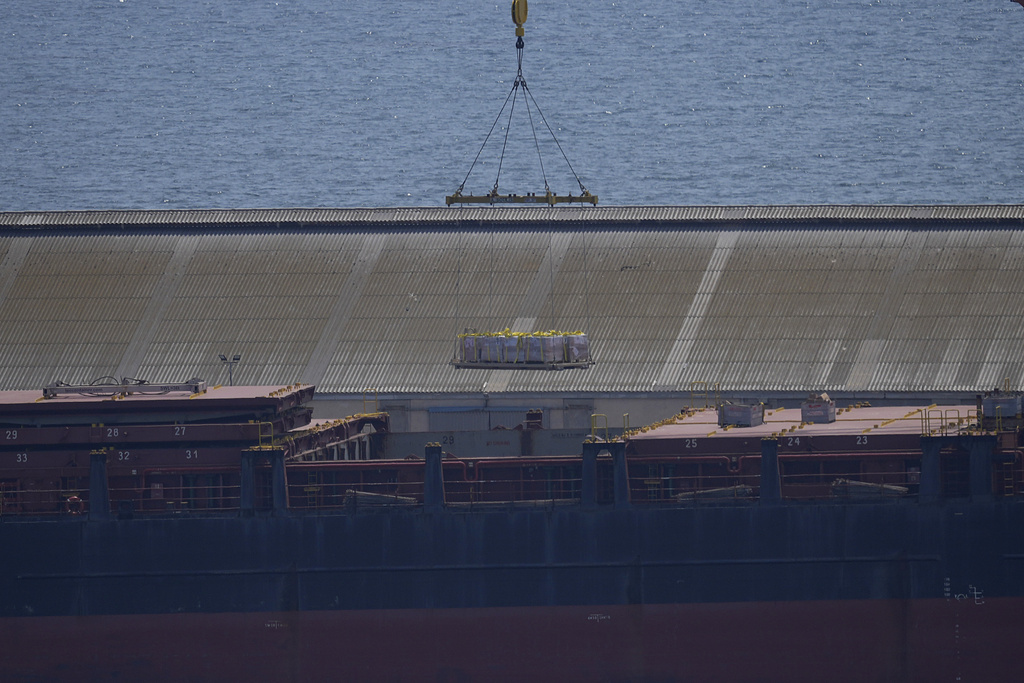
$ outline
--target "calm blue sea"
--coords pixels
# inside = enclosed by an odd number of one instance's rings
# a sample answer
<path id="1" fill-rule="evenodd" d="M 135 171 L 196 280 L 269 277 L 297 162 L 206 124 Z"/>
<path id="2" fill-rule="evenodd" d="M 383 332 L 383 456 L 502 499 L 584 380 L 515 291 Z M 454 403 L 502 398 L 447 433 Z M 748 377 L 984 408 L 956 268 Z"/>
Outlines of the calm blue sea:
<path id="1" fill-rule="evenodd" d="M 606 204 L 1024 203 L 1024 8 L 1009 0 L 590 0 L 532 0 L 526 28 L 523 74 L 540 111 L 516 102 L 500 177 L 498 167 L 508 108 L 466 183 L 466 191 L 543 192 L 545 180 L 558 193 L 580 190 L 539 116 L 548 122 L 581 181 Z M 509 2 L 253 0 L 6 0 L 0 29 L 0 210 L 335 206 L 437 206 L 460 185 L 508 95 L 517 69 Z"/>

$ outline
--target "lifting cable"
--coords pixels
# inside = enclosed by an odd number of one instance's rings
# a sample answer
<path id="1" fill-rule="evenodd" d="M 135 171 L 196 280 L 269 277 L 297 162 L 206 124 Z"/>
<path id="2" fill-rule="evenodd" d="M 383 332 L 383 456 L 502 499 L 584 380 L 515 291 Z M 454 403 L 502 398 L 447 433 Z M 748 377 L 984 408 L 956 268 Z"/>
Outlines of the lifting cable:
<path id="1" fill-rule="evenodd" d="M 584 283 L 584 300 L 586 328 L 588 331 L 593 329 L 591 325 L 589 299 L 589 278 L 587 260 L 586 223 L 581 224 L 581 232 L 583 243 L 583 261 Z"/>
<path id="2" fill-rule="evenodd" d="M 558 139 L 532 94 L 522 73 L 522 65 L 524 46 L 522 23 L 526 20 L 526 0 L 514 0 L 512 7 L 513 20 L 516 24 L 517 75 L 505 100 L 476 155 L 464 179 L 453 195 L 446 197 L 446 204 L 463 203 L 545 203 L 550 205 L 565 202 L 597 203 L 598 198 L 587 190 L 568 158 Z M 498 190 L 501 171 L 512 125 L 514 111 L 520 87 L 522 88 L 524 101 L 544 184 L 544 197 L 538 197 L 536 193 L 524 195 L 499 195 Z M 546 175 L 531 107 L 531 100 L 540 118 L 566 163 L 580 189 L 580 196 L 559 196 L 551 192 Z M 466 184 L 507 106 L 509 108 L 508 121 L 506 127 L 494 185 L 490 193 L 482 196 L 462 195 Z"/>
<path id="3" fill-rule="evenodd" d="M 518 69 L 515 81 L 462 183 L 454 195 L 446 198 L 448 206 L 454 203 L 547 203 L 579 202 L 597 204 L 597 197 L 589 193 L 575 171 L 527 85 L 522 73 L 522 62 L 524 45 L 522 24 L 526 18 L 526 0 L 512 0 L 512 17 L 516 24 Z M 456 228 L 458 232 L 455 292 L 456 348 L 451 364 L 454 368 L 533 370 L 585 369 L 594 365 L 586 335 L 582 332 L 558 332 L 554 331 L 529 333 L 513 332 L 508 328 L 501 332 L 477 333 L 466 328 L 462 333 L 458 332 L 461 321 L 460 292 L 463 281 L 462 259 L 464 255 L 462 221 L 458 220 Z M 529 195 L 498 195 L 500 176 L 520 86 L 523 91 L 523 97 L 544 184 L 545 196 Z M 531 106 L 530 100 L 562 155 L 580 188 L 581 196 L 558 196 L 552 193 L 547 179 Z M 509 111 L 495 182 L 491 193 L 483 196 L 462 195 L 462 191 L 494 130 L 507 107 Z M 495 309 L 495 237 L 493 229 L 488 235 L 487 255 L 489 271 L 486 320 L 498 319 Z M 556 323 L 555 252 L 552 225 L 548 219 L 548 282 L 552 328 Z M 584 312 L 588 328 L 590 321 L 585 222 L 582 231 L 583 244 Z M 505 345 L 509 339 L 514 342 L 511 358 Z M 566 247 L 566 256 L 572 245 L 573 238 L 571 232 Z M 554 344 L 542 344 L 542 340 L 553 340 Z"/>
<path id="4" fill-rule="evenodd" d="M 461 265 L 462 263 L 462 241 L 463 237 L 461 220 L 458 220 L 456 226 L 458 236 L 457 241 L 457 265 L 455 287 L 455 350 L 452 358 L 457 357 L 459 351 L 460 335 L 459 326 L 461 322 L 460 307 L 460 294 L 462 275 Z"/>

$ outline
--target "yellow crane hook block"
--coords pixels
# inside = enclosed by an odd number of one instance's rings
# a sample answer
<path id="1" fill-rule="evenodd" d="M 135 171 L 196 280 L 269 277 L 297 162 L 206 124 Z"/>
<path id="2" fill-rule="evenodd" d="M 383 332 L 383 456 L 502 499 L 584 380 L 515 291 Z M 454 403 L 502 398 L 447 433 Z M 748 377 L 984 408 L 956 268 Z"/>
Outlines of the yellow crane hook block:
<path id="1" fill-rule="evenodd" d="M 513 22 L 516 24 L 516 37 L 523 37 L 525 32 L 523 26 L 527 19 L 528 9 L 527 0 L 513 0 L 511 10 Z"/>

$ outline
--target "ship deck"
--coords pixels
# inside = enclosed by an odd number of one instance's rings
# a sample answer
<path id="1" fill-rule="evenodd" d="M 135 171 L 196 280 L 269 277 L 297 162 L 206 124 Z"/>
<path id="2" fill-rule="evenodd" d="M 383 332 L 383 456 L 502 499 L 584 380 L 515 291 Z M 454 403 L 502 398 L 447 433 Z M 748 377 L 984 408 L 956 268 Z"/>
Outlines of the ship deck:
<path id="1" fill-rule="evenodd" d="M 759 452 L 761 439 L 778 439 L 780 450 L 834 451 L 851 449 L 861 453 L 906 448 L 917 448 L 921 436 L 949 436 L 974 432 L 978 430 L 978 413 L 976 407 L 963 405 L 896 406 L 878 407 L 859 405 L 837 410 L 835 422 L 813 423 L 802 421 L 800 409 L 782 408 L 765 410 L 762 424 L 748 427 L 719 424 L 717 410 L 712 408 L 688 411 L 654 425 L 636 430 L 627 436 L 634 453 L 650 454 L 669 453 L 695 456 L 704 453 L 724 453 Z"/>

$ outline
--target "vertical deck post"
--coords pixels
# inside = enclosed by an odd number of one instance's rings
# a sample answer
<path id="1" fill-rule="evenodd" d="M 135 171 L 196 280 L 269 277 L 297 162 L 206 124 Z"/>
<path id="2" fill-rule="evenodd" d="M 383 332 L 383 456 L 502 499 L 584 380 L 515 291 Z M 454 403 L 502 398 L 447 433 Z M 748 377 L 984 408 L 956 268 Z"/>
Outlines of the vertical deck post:
<path id="1" fill-rule="evenodd" d="M 583 447 L 581 477 L 581 506 L 585 508 L 597 507 L 597 456 L 602 444 L 595 442 L 584 442 Z"/>
<path id="2" fill-rule="evenodd" d="M 995 436 L 991 435 L 963 437 L 969 439 L 969 483 L 971 500 L 977 502 L 984 502 L 993 500 L 992 481 L 993 456 L 995 444 Z"/>
<path id="3" fill-rule="evenodd" d="M 107 473 L 107 454 L 105 449 L 98 449 L 90 452 L 89 507 L 89 519 L 103 520 L 111 518 L 109 488 Z"/>
<path id="4" fill-rule="evenodd" d="M 611 452 L 613 460 L 614 476 L 614 504 L 616 508 L 628 508 L 630 505 L 630 493 L 627 462 L 624 442 L 611 442 L 606 444 L 607 449 Z"/>
<path id="5" fill-rule="evenodd" d="M 444 504 L 443 472 L 442 463 L 442 449 L 440 443 L 428 443 L 425 449 L 424 509 L 434 512 L 442 511 Z"/>
<path id="6" fill-rule="evenodd" d="M 781 481 L 778 457 L 778 440 L 774 438 L 766 438 L 761 440 L 760 481 L 760 493 L 759 500 L 761 505 L 774 505 L 781 503 Z"/>
<path id="7" fill-rule="evenodd" d="M 254 513 L 255 505 L 255 462 L 256 452 L 249 450 L 241 452 L 241 461 L 240 498 L 240 509 L 243 516 L 250 516 Z"/>
<path id="8" fill-rule="evenodd" d="M 943 443 L 939 437 L 922 437 L 921 441 L 922 449 L 921 470 L 919 490 L 919 503 L 936 503 L 940 497 L 941 483 L 940 454 Z"/>
<path id="9" fill-rule="evenodd" d="M 288 505 L 286 473 L 284 459 L 284 450 L 280 449 L 276 449 L 266 453 L 271 463 L 272 505 L 272 509 L 275 513 L 287 511 Z"/>

